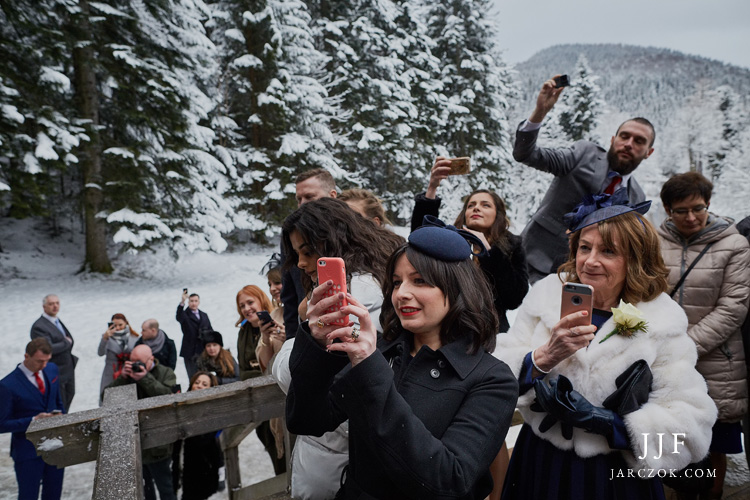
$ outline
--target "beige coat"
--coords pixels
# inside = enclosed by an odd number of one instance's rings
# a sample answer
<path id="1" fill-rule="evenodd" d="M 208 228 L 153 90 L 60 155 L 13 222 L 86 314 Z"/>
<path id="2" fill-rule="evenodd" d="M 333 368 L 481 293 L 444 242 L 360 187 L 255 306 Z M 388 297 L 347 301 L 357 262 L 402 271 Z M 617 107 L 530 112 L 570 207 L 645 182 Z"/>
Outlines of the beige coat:
<path id="1" fill-rule="evenodd" d="M 695 342 L 698 353 L 697 369 L 706 379 L 710 394 L 719 409 L 719 421 L 736 422 L 747 412 L 748 400 L 745 359 L 740 328 L 747 313 L 750 296 L 750 247 L 746 238 L 740 235 L 730 220 L 710 215 L 705 228 L 687 240 L 681 235 L 669 218 L 658 229 L 661 240 L 664 259 L 670 271 L 669 279 L 670 287 L 674 287 L 684 272 L 708 243 L 714 243 L 689 274 L 680 288 L 673 297 L 686 312 L 689 323 L 688 334 Z"/>

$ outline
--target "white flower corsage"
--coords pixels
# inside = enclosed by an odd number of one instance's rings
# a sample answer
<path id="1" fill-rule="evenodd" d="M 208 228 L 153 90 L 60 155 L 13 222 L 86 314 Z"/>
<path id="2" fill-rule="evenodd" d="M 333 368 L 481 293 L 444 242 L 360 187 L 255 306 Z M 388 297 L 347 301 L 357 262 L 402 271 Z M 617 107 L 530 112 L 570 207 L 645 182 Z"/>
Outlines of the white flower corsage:
<path id="1" fill-rule="evenodd" d="M 621 299 L 618 308 L 611 308 L 615 324 L 615 328 L 598 343 L 602 343 L 613 335 L 617 334 L 626 337 L 631 337 L 637 332 L 647 332 L 647 324 L 644 319 L 642 312 L 630 303 L 626 303 Z"/>

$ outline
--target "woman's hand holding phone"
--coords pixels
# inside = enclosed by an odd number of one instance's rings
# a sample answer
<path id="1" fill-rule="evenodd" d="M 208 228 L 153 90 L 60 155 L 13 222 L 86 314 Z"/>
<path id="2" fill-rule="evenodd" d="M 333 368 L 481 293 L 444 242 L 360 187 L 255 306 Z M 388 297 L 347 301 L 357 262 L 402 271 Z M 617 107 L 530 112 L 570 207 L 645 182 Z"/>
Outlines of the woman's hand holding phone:
<path id="1" fill-rule="evenodd" d="M 430 199 L 434 199 L 438 188 L 442 180 L 451 175 L 452 171 L 451 166 L 451 160 L 442 156 L 437 156 L 430 172 L 430 176 L 425 196 Z"/>
<path id="2" fill-rule="evenodd" d="M 327 337 L 328 334 L 339 327 L 329 323 L 341 319 L 346 315 L 339 310 L 331 313 L 327 312 L 329 308 L 337 304 L 340 299 L 337 294 L 330 296 L 326 296 L 328 292 L 334 285 L 332 280 L 327 280 L 314 289 L 307 308 L 307 315 L 309 328 L 313 337 L 320 345 L 325 346 L 330 343 Z M 318 326 L 320 321 L 323 326 Z"/>
<path id="3" fill-rule="evenodd" d="M 348 326 L 339 327 L 329 333 L 327 337 L 331 343 L 327 346 L 329 351 L 334 351 L 345 352 L 348 356 L 352 365 L 355 366 L 375 352 L 377 343 L 377 333 L 367 308 L 352 296 L 348 293 L 347 298 L 349 303 L 341 308 L 342 315 L 353 315 L 357 317 L 359 321 L 358 327 L 354 322 L 350 322 Z M 359 332 L 355 339 L 351 336 L 354 331 Z M 332 342 L 338 338 L 341 342 Z"/>

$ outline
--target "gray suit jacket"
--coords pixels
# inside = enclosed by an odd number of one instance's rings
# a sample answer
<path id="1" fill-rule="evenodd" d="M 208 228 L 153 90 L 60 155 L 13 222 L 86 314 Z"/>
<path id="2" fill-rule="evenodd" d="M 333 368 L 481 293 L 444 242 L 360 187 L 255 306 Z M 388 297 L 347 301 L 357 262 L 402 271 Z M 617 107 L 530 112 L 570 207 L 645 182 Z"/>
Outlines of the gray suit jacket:
<path id="1" fill-rule="evenodd" d="M 70 339 L 70 342 L 65 339 L 62 333 L 58 330 L 56 326 L 43 316 L 40 316 L 31 327 L 30 335 L 31 339 L 42 337 L 47 339 L 51 345 L 52 349 L 52 356 L 51 361 L 57 365 L 59 370 L 59 376 L 62 382 L 74 379 L 74 369 L 78 358 L 72 354 L 73 339 L 67 327 L 60 321 L 62 327 Z"/>
<path id="2" fill-rule="evenodd" d="M 591 142 L 585 141 L 577 141 L 568 148 L 556 149 L 542 148 L 536 145 L 539 130 L 528 132 L 517 131 L 513 155 L 517 161 L 542 171 L 552 173 L 555 177 L 548 189 L 539 208 L 523 231 L 522 236 L 528 264 L 536 272 L 537 276 L 556 272 L 556 267 L 564 261 L 568 253 L 568 238 L 563 220 L 563 216 L 577 205 L 585 195 L 599 193 L 609 170 L 606 150 Z M 635 179 L 631 177 L 627 186 L 630 204 L 645 201 L 645 194 Z"/>

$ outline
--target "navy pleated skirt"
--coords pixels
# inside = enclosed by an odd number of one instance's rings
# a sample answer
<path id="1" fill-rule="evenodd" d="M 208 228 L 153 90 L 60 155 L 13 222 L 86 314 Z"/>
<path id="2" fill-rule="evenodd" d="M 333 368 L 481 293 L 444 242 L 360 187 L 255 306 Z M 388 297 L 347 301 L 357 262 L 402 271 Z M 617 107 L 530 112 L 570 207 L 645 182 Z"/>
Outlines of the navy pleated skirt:
<path id="1" fill-rule="evenodd" d="M 524 424 L 514 447 L 503 489 L 502 500 L 665 500 L 662 483 L 658 478 L 642 479 L 628 476 L 629 467 L 619 452 L 585 458 L 578 457 L 572 450 L 560 450 L 550 443 L 536 436 L 528 425 Z"/>

